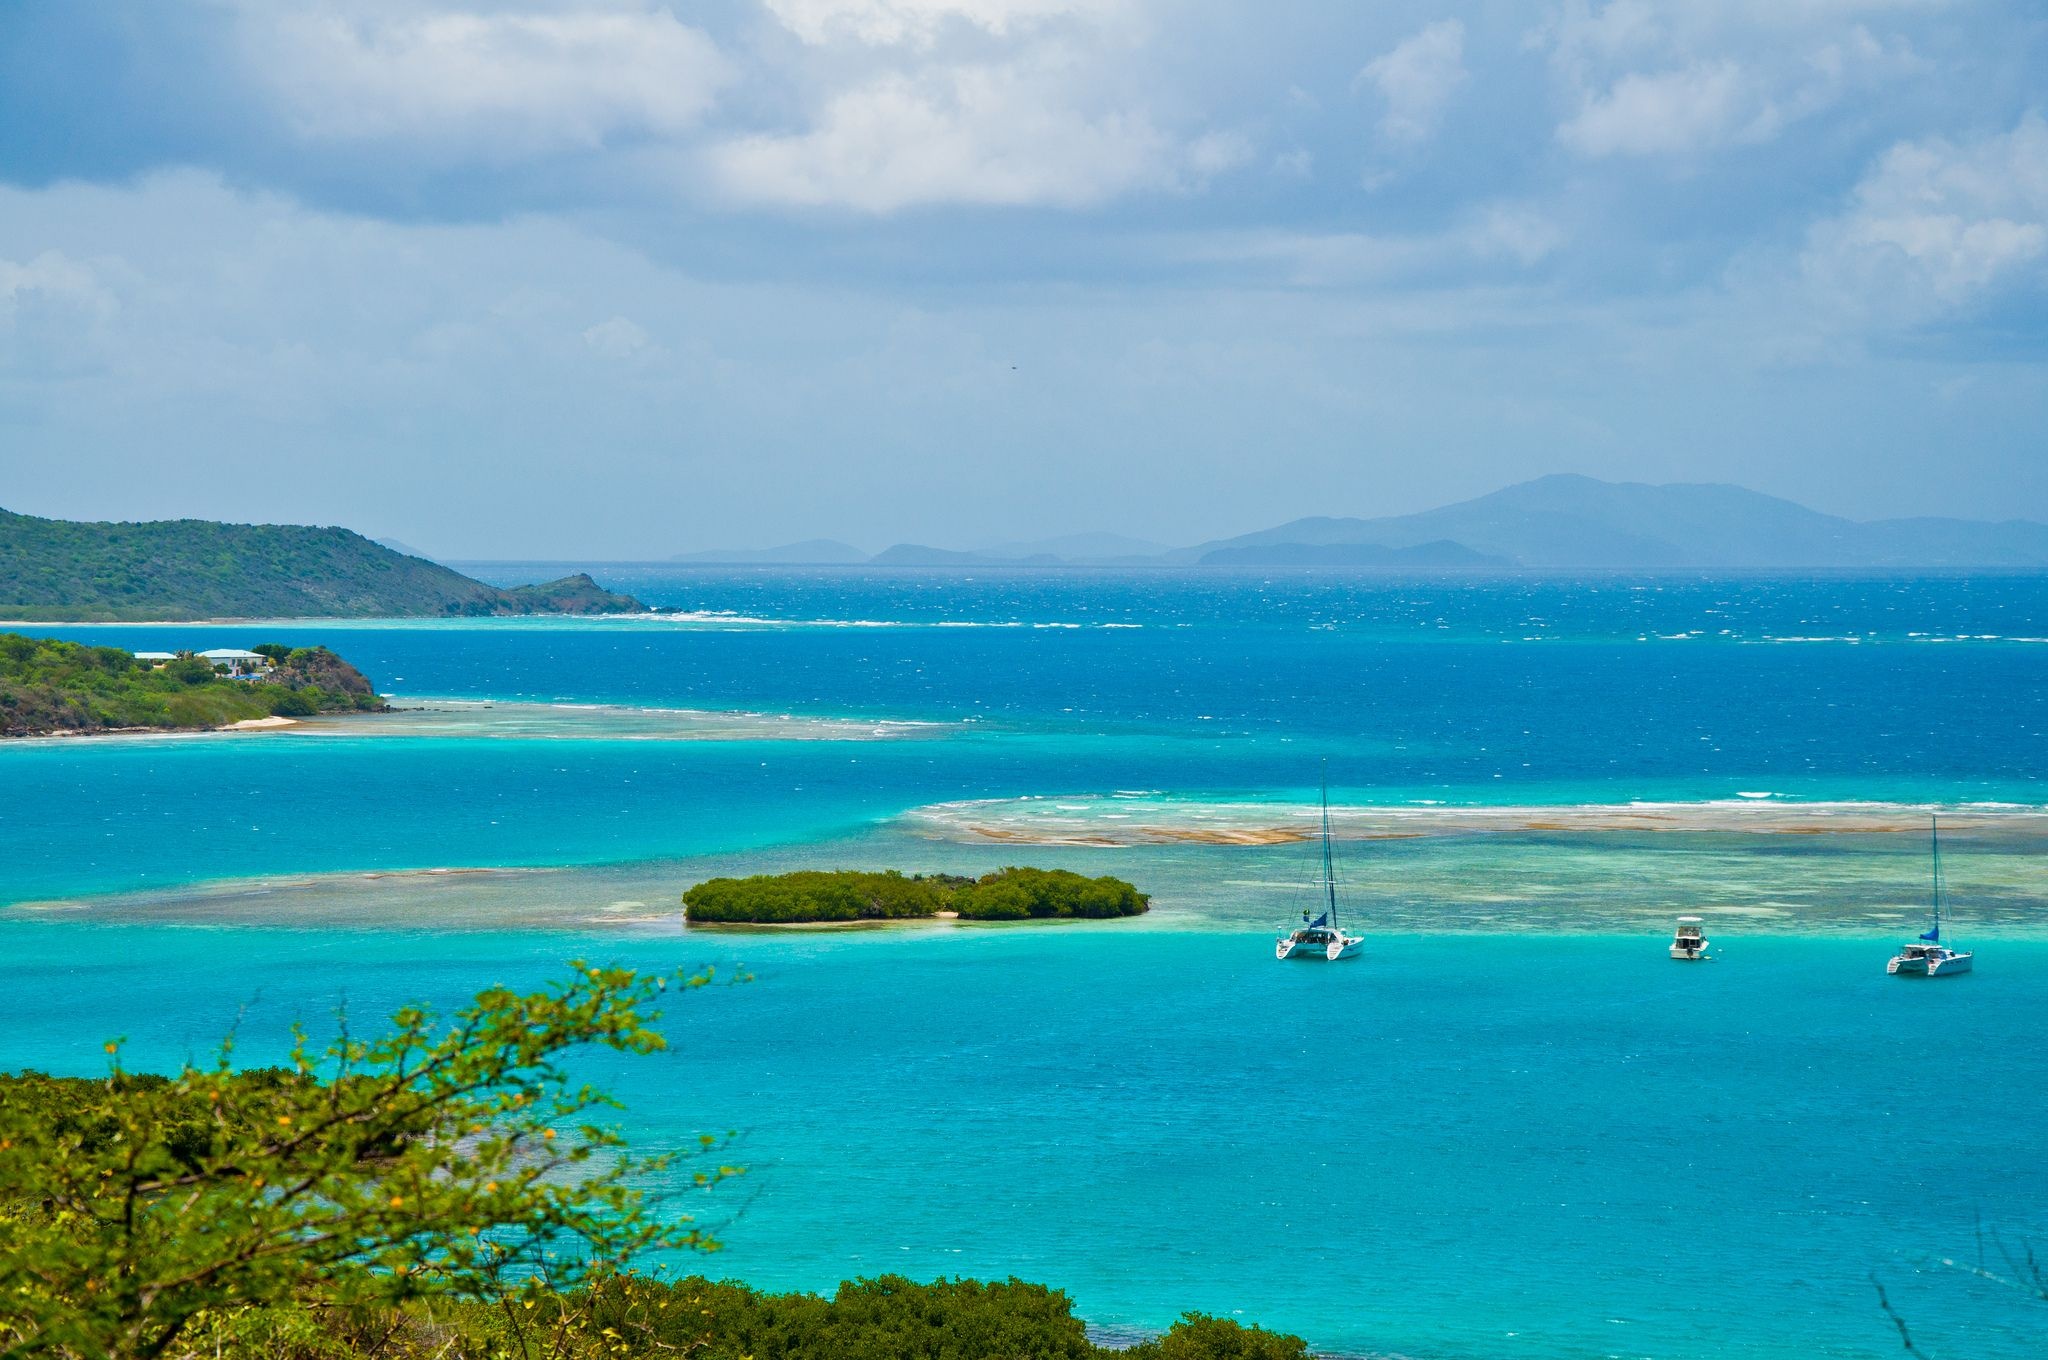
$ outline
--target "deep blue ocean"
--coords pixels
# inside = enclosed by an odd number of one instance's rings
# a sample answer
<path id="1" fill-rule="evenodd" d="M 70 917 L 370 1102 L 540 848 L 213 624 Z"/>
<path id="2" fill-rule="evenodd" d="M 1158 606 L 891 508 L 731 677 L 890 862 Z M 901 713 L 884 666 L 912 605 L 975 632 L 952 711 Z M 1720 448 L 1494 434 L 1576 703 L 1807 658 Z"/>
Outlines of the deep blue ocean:
<path id="1" fill-rule="evenodd" d="M 655 1142 L 735 1129 L 749 1175 L 700 1206 L 728 1243 L 704 1268 L 771 1286 L 819 1288 L 860 1273 L 1019 1275 L 1065 1287 L 1097 1326 L 1143 1330 L 1194 1307 L 1294 1330 L 1333 1352 L 1414 1356 L 1877 1356 L 1897 1349 L 1872 1274 L 1948 1356 L 2048 1353 L 2048 1309 L 1948 1266 L 2048 1233 L 2048 921 L 2038 863 L 2048 786 L 2048 582 L 2040 579 L 1399 579 L 1347 573 L 751 572 L 597 565 L 600 581 L 687 613 L 627 620 L 60 627 L 30 630 L 138 649 L 325 642 L 422 715 L 267 733 L 22 742 L 0 748 L 0 1064 L 93 1072 L 105 1038 L 126 1036 L 132 1065 L 203 1055 L 240 1014 L 242 1054 L 257 1061 L 290 1025 L 541 978 L 567 958 L 746 966 L 753 982 L 693 994 L 673 1011 L 668 1055 L 594 1069 L 628 1096 L 634 1133 Z M 1156 893 L 1150 917 L 1102 926 L 739 935 L 680 931 L 674 896 L 702 874 L 809 864 L 974 868 L 1021 860 L 1120 873 Z M 1300 844 L 1217 844 L 1182 829 L 1261 827 L 1310 799 L 1325 770 L 1340 813 L 1416 819 L 1420 834 L 1344 846 L 1366 957 L 1335 969 L 1276 966 L 1269 942 L 1309 867 Z M 1973 976 L 1918 986 L 1883 976 L 1883 961 L 1925 905 L 1925 810 L 1950 819 L 1954 925 L 1980 953 Z M 1721 957 L 1705 968 L 1671 964 L 1662 947 L 1676 910 L 1703 910 Z M 1530 809 L 1512 829 L 1443 820 Z M 476 568 L 509 583 L 562 567 Z M 531 868 L 513 875 L 413 875 L 449 868 Z M 1601 822 L 1645 804 L 1654 826 Z M 1034 840 L 1048 815 L 1080 834 Z"/>

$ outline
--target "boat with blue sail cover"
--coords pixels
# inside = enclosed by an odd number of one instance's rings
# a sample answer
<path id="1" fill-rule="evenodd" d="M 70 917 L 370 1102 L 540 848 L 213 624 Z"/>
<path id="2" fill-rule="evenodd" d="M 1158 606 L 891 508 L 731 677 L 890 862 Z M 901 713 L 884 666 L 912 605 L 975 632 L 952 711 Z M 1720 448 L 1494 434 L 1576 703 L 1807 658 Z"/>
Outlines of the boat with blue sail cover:
<path id="1" fill-rule="evenodd" d="M 1276 959 L 1281 960 L 1335 961 L 1356 956 L 1362 945 L 1362 937 L 1347 934 L 1338 923 L 1333 852 L 1328 803 L 1327 778 L 1325 774 L 1321 791 L 1320 852 L 1320 892 L 1322 912 L 1312 919 L 1309 909 L 1302 912 L 1303 925 L 1291 931 L 1283 931 L 1276 943 Z"/>
<path id="2" fill-rule="evenodd" d="M 1973 971 L 1973 952 L 1955 950 L 1941 940 L 1944 886 L 1940 855 L 1938 817 L 1931 817 L 1931 830 L 1933 873 L 1933 911 L 1931 928 L 1915 941 L 1907 944 L 1887 964 L 1887 973 L 1891 975 L 1936 977 L 1957 975 Z"/>

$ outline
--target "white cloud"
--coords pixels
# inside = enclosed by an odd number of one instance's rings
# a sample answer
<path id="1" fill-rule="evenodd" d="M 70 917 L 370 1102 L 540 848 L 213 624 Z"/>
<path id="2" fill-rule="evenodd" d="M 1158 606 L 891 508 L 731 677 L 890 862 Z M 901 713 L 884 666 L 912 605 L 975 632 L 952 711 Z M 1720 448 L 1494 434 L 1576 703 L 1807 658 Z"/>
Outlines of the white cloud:
<path id="1" fill-rule="evenodd" d="M 1645 0 L 1613 0 L 1598 7 L 1574 0 L 1529 38 L 1531 45 L 1548 51 L 1555 80 L 1570 110 L 1556 129 L 1560 142 L 1584 156 L 1682 156 L 1772 140 L 1790 125 L 1839 103 L 1850 92 L 1923 69 L 1924 64 L 1902 36 L 1878 36 L 1860 17 L 1939 7 L 1945 0 L 1730 0 L 1716 4 L 1654 5 Z"/>
<path id="2" fill-rule="evenodd" d="M 1253 159 L 1256 150 L 1242 133 L 1200 125 L 1188 102 L 1162 98 L 1169 84 L 1150 72 L 1145 0 L 761 0 L 779 23 L 818 52 L 790 65 L 797 97 L 810 111 L 792 126 L 739 131 L 716 140 L 695 163 L 728 204 L 842 208 L 878 215 L 938 204 L 1084 208 L 1133 192 L 1188 192 Z"/>
<path id="3" fill-rule="evenodd" d="M 1306 181 L 1314 175 L 1315 159 L 1313 153 L 1305 148 L 1297 147 L 1274 155 L 1272 167 L 1274 174 L 1287 179 Z"/>
<path id="4" fill-rule="evenodd" d="M 1428 25 L 1364 67 L 1359 78 L 1374 85 L 1386 103 L 1386 112 L 1379 125 L 1382 135 L 1394 142 L 1417 142 L 1432 134 L 1450 97 L 1469 77 L 1463 62 L 1465 29 L 1461 21 L 1450 19 Z"/>
<path id="5" fill-rule="evenodd" d="M 652 340 L 644 328 L 624 316 L 614 316 L 582 331 L 582 339 L 596 353 L 615 360 L 630 359 L 647 350 Z"/>
<path id="6" fill-rule="evenodd" d="M 23 262 L 0 258 L 0 315 L 11 317 L 38 307 L 63 307 L 106 316 L 119 308 L 117 299 L 91 266 L 58 251 L 45 251 Z"/>
<path id="7" fill-rule="evenodd" d="M 359 3 L 299 6 L 245 5 L 238 13 L 247 61 L 304 136 L 337 141 L 402 139 L 460 143 L 490 157 L 595 147 L 618 135 L 673 135 L 697 125 L 732 74 L 712 40 L 663 10 L 631 5 L 537 13 L 492 13 Z"/>
<path id="8" fill-rule="evenodd" d="M 918 75 L 888 74 L 831 97 L 807 132 L 745 136 L 712 149 L 708 159 L 715 181 L 735 200 L 796 206 L 844 206 L 879 215 L 933 203 L 1083 207 L 1135 189 L 1192 188 L 1246 160 L 1251 150 L 1242 139 L 1222 133 L 1181 141 L 1158 129 L 1143 109 L 1117 107 L 1085 112 L 1055 73 L 1027 63 L 934 67 Z"/>
<path id="9" fill-rule="evenodd" d="M 13 381 L 38 382 L 91 370 L 103 364 L 108 339 L 121 310 L 120 296 L 98 268 L 61 251 L 47 249 L 21 261 L 0 257 L 0 392 Z"/>
<path id="10" fill-rule="evenodd" d="M 1509 258 L 1525 266 L 1534 265 L 1560 248 L 1567 240 L 1566 230 L 1550 217 L 1525 205 L 1495 204 L 1484 211 L 1457 235 L 1466 248 L 1479 258 Z"/>
<path id="11" fill-rule="evenodd" d="M 1895 145 L 1857 186 L 1847 211 L 1811 230 L 1801 264 L 1807 279 L 1840 301 L 1863 301 L 1900 314 L 1941 310 L 1974 301 L 1993 287 L 2031 274 L 2041 282 L 2048 259 L 2048 120 L 2030 113 L 2009 132 L 1961 142 L 1938 138 Z"/>
<path id="12" fill-rule="evenodd" d="M 841 37 L 876 46 L 905 44 L 929 48 L 947 23 L 962 24 L 1001 37 L 1051 18 L 1069 15 L 1096 16 L 1117 6 L 1117 0 L 762 0 L 771 13 L 802 40 L 815 46 Z"/>
<path id="13" fill-rule="evenodd" d="M 1578 114 L 1558 127 L 1558 138 L 1583 155 L 1679 153 L 1741 141 L 1765 140 L 1776 130 L 1780 118 L 1773 106 L 1751 89 L 1740 67 L 1722 60 L 1651 75 L 1628 74 L 1604 94 L 1588 95 Z"/>

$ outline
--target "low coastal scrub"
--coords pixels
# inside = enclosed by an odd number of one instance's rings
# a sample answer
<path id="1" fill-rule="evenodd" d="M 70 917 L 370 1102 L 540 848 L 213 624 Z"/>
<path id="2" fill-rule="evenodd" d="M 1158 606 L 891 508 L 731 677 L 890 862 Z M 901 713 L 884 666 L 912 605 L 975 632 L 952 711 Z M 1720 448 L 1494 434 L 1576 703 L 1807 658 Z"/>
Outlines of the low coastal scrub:
<path id="1" fill-rule="evenodd" d="M 658 1171 L 681 1197 L 706 1193 L 739 1169 L 709 1164 L 718 1140 L 696 1140 L 697 1171 L 635 1153 L 596 1120 L 613 1101 L 568 1079 L 562 1062 L 574 1050 L 593 1046 L 642 1055 L 664 1048 L 652 1007 L 664 991 L 702 987 L 710 974 L 658 978 L 576 964 L 565 982 L 527 994 L 491 988 L 445 1021 L 420 1006 L 399 1011 L 381 1037 L 343 1036 L 317 1053 L 301 1034 L 288 1067 L 236 1072 L 227 1059 L 165 1075 L 127 1073 L 115 1060 L 106 1078 L 0 1077 L 0 1356 L 81 1360 L 647 1360 L 679 1354 L 733 1360 L 1305 1360 L 1299 1338 L 1189 1313 L 1163 1335 L 1118 1352 L 1092 1344 L 1065 1293 L 1025 1281 L 866 1279 L 844 1283 L 833 1295 L 773 1294 L 697 1276 L 668 1281 L 635 1271 L 646 1255 L 716 1249 L 675 1199 L 659 1204 L 640 1189 Z"/>
<path id="2" fill-rule="evenodd" d="M 1164 1334 L 1122 1349 L 1093 1344 L 1064 1292 L 1024 1281 L 935 1280 L 926 1284 L 895 1275 L 844 1282 L 830 1295 L 761 1293 L 739 1283 L 696 1276 L 668 1281 L 622 1271 L 565 1291 L 539 1289 L 499 1298 L 423 1300 L 383 1307 L 306 1305 L 215 1309 L 199 1315 L 177 1341 L 156 1354 L 168 1360 L 622 1360 L 684 1355 L 716 1360 L 1312 1360 L 1301 1338 L 1202 1314 L 1187 1313 Z"/>
<path id="3" fill-rule="evenodd" d="M 258 649 L 273 660 L 273 668 L 261 679 L 237 680 L 220 675 L 207 661 L 187 656 L 152 667 L 122 649 L 0 633 L 0 736 L 84 733 L 123 729 L 206 729 L 251 719 L 385 709 L 364 675 L 326 647 L 294 648 L 273 645 Z"/>
<path id="4" fill-rule="evenodd" d="M 693 886 L 683 896 L 688 921 L 707 924 L 803 924 L 931 918 L 948 911 L 969 920 L 1098 919 L 1138 915 L 1149 909 L 1149 898 L 1127 882 L 1111 877 L 1090 878 L 1069 871 L 1010 867 L 977 879 L 951 875 L 905 875 L 899 872 L 805 871 L 737 878 L 715 878 Z"/>

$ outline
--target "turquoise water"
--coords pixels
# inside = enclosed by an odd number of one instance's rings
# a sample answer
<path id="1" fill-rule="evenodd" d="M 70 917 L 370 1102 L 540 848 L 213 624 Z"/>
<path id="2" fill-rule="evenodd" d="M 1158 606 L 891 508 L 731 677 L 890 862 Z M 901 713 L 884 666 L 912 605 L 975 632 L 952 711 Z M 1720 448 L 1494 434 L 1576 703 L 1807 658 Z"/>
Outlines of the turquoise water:
<path id="1" fill-rule="evenodd" d="M 692 996 L 672 1015 L 674 1050 L 650 1063 L 593 1066 L 628 1095 L 635 1129 L 653 1141 L 736 1128 L 749 1176 L 702 1207 L 724 1221 L 720 1269 L 765 1285 L 820 1287 L 857 1272 L 1019 1274 L 1065 1286 L 1096 1325 L 1157 1328 L 1186 1306 L 1243 1314 L 1351 1353 L 1421 1356 L 1876 1356 L 1897 1347 L 1868 1282 L 1873 1271 L 1948 1355 L 2039 1355 L 2048 1312 L 1929 1262 L 1976 1256 L 1979 1223 L 2011 1240 L 2048 1231 L 2041 1123 L 2048 951 L 2038 866 L 2048 833 L 2048 584 L 2039 580 L 1450 582 L 1333 575 L 727 573 L 631 567 L 601 577 L 691 615 L 666 620 L 45 629 L 131 647 L 327 640 L 395 694 L 527 704 L 255 735 L 15 743 L 1 754 L 0 1065 L 95 1071 L 104 1038 L 125 1034 L 137 1064 L 202 1054 L 239 1015 L 245 1057 L 344 1002 L 359 1019 L 420 996 L 449 1004 L 488 982 L 537 980 L 572 955 L 658 966 L 743 962 L 757 980 Z M 681 932 L 674 897 L 703 873 L 823 863 L 973 869 L 1022 860 L 1128 875 L 1156 893 L 1151 917 L 1092 928 L 948 929 L 759 936 Z M 1370 957 L 1339 969 L 1273 965 L 1268 930 L 1300 905 L 1307 847 L 1289 840 L 1328 758 L 1347 884 Z M 1950 984 L 1887 980 L 1882 959 L 1924 908 L 1924 804 L 1948 808 L 1957 927 L 1980 951 L 1980 971 Z M 1679 909 L 1706 913 L 1721 960 L 1702 969 L 1665 960 L 1662 937 Z M 520 873 L 404 874 L 437 867 L 522 867 Z"/>
<path id="2" fill-rule="evenodd" d="M 1775 937 L 1741 940 L 1712 966 L 1674 966 L 1641 937 L 1374 936 L 1367 959 L 1342 969 L 1274 966 L 1262 938 L 1241 933 L 1035 930 L 634 941 L 554 934 L 391 934 L 17 926 L 0 980 L 9 1061 L 92 1072 L 103 1036 L 127 1035 L 134 1064 L 203 1055 L 234 1014 L 248 1061 L 273 1053 L 289 1020 L 324 1026 L 341 1003 L 359 1020 L 421 994 L 450 1004 L 484 981 L 534 981 L 571 953 L 646 964 L 744 963 L 755 981 L 695 994 L 670 1011 L 671 1052 L 646 1062 L 592 1064 L 633 1103 L 633 1127 L 650 1141 L 734 1130 L 748 1175 L 697 1206 L 728 1244 L 710 1267 L 771 1286 L 820 1288 L 859 1273 L 1008 1275 L 1060 1282 L 1095 1324 L 1158 1326 L 1186 1306 L 1292 1327 L 1328 1348 L 1405 1355 L 1880 1356 L 1894 1347 L 1867 1280 L 1872 1271 L 1949 1355 L 2039 1355 L 2041 1311 L 1928 1263 L 1943 1255 L 1974 1259 L 1978 1218 L 2011 1237 L 2048 1231 L 2039 1110 L 2048 1082 L 2048 943 L 1980 941 L 1988 966 L 1957 985 L 1900 983 L 1882 975 L 1882 950 L 1859 942 Z"/>

